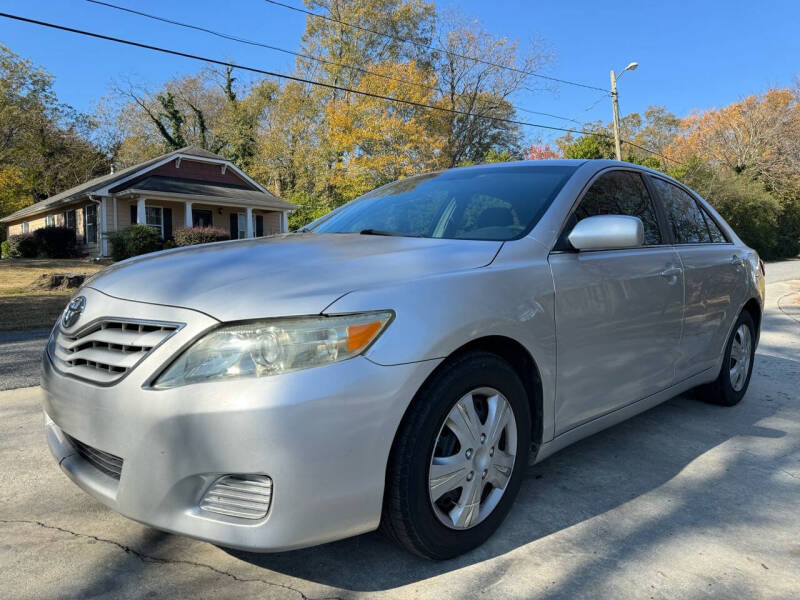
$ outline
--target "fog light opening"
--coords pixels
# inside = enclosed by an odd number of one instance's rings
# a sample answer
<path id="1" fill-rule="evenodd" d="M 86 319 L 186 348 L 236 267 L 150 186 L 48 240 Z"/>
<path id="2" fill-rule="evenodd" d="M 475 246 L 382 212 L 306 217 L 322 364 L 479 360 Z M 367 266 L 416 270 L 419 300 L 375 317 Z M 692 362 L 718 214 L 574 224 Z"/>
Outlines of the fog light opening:
<path id="1" fill-rule="evenodd" d="M 257 520 L 266 517 L 270 507 L 272 494 L 272 479 L 266 475 L 248 474 L 229 474 L 220 477 L 207 489 L 199 505 L 202 511 L 243 519 Z"/>

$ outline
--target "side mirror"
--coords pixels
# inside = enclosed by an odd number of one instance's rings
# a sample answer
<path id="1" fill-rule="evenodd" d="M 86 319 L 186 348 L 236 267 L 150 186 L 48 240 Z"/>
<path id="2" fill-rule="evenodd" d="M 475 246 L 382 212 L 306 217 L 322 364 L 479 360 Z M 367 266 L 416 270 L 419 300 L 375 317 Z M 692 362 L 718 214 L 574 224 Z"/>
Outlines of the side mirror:
<path id="1" fill-rule="evenodd" d="M 574 248 L 580 251 L 631 248 L 643 245 L 644 239 L 644 229 L 642 221 L 638 217 L 623 215 L 599 215 L 586 218 L 578 222 L 569 234 L 567 239 Z"/>

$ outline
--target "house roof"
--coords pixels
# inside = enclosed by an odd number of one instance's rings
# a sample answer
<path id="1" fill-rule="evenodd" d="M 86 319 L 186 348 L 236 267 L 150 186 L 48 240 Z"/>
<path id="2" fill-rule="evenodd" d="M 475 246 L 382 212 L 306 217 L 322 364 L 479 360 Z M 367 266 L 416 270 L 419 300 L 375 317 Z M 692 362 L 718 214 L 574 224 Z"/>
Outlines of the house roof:
<path id="1" fill-rule="evenodd" d="M 194 157 L 223 162 L 231 164 L 228 160 L 221 156 L 196 146 L 187 146 L 132 166 L 93 179 L 17 211 L 1 219 L 2 223 L 10 222 L 41 213 L 65 205 L 124 179 L 129 178 L 132 174 L 155 166 L 173 156 L 179 156 Z M 271 205 L 273 202 L 284 203 L 273 196 L 253 191 L 263 199 L 267 196 Z M 289 210 L 295 206 L 286 203 Z M 141 184 L 136 184 L 137 189 Z"/>
<path id="2" fill-rule="evenodd" d="M 264 207 L 285 210 L 292 210 L 298 207 L 271 195 L 267 195 L 260 191 L 248 189 L 242 186 L 220 183 L 211 183 L 200 180 L 192 180 L 163 176 L 154 175 L 146 178 L 123 192 L 123 194 L 160 193 L 167 195 L 216 198 L 249 202 L 256 202 Z"/>

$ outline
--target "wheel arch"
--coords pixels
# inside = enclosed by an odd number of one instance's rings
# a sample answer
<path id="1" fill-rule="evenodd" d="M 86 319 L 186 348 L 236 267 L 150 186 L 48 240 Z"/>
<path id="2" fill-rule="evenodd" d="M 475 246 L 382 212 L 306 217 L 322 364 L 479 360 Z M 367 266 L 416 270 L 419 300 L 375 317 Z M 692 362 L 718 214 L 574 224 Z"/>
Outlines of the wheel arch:
<path id="1" fill-rule="evenodd" d="M 755 298 L 751 298 L 742 306 L 742 311 L 747 311 L 752 317 L 756 327 L 756 339 L 758 339 L 760 332 L 762 316 L 762 308 L 760 302 Z"/>
<path id="2" fill-rule="evenodd" d="M 520 378 L 525 388 L 529 404 L 531 416 L 531 450 L 535 454 L 542 443 L 543 435 L 543 389 L 539 369 L 531 353 L 518 341 L 504 335 L 492 335 L 474 339 L 462 345 L 449 354 L 428 376 L 420 386 L 405 411 L 395 434 L 395 439 L 407 415 L 417 400 L 419 391 L 423 389 L 430 380 L 437 376 L 440 371 L 454 360 L 468 352 L 477 351 L 485 351 L 496 355 L 508 362 Z"/>

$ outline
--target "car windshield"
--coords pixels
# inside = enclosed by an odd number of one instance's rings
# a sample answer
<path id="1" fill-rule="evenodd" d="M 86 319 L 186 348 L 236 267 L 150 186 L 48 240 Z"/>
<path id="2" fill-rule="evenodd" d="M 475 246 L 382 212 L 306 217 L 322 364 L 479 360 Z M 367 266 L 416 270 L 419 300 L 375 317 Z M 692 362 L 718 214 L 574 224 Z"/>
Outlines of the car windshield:
<path id="1" fill-rule="evenodd" d="M 503 167 L 457 169 L 411 177 L 386 185 L 356 199 L 304 229 L 319 233 L 357 233 L 435 238 L 506 241 L 520 237 L 530 231 L 542 216 L 575 169 L 571 166 L 520 165 Z"/>

